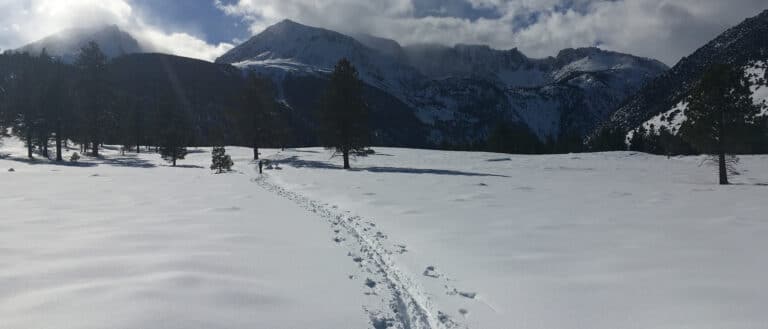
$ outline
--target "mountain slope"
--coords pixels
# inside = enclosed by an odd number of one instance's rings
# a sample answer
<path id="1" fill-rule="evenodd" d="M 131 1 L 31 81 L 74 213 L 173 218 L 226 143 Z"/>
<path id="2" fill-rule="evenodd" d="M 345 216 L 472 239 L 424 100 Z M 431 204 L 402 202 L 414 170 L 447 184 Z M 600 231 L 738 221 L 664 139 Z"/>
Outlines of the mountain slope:
<path id="1" fill-rule="evenodd" d="M 98 43 L 103 52 L 110 58 L 114 58 L 122 55 L 145 52 L 138 41 L 115 25 L 87 28 L 79 28 L 69 29 L 22 47 L 16 50 L 18 52 L 27 52 L 33 55 L 38 55 L 44 50 L 51 56 L 60 58 L 66 62 L 73 62 L 82 47 L 92 40 Z"/>
<path id="2" fill-rule="evenodd" d="M 352 37 L 324 29 L 311 27 L 287 20 L 271 27 L 219 58 L 217 62 L 231 64 L 267 75 L 275 81 L 283 96 L 290 92 L 285 82 L 298 76 L 325 79 L 339 58 L 346 57 L 356 65 L 364 82 L 408 108 L 415 118 L 429 130 L 427 140 L 415 144 L 470 144 L 483 141 L 498 122 L 521 123 L 542 140 L 555 139 L 564 134 L 584 135 L 610 115 L 610 110 L 616 108 L 624 99 L 667 68 L 657 61 L 591 48 L 563 50 L 558 56 L 544 59 L 530 59 L 515 49 L 503 51 L 484 46 L 460 45 L 453 47 L 422 45 L 402 47 L 394 41 L 367 35 Z M 371 103 L 386 111 L 386 105 Z"/>
<path id="3" fill-rule="evenodd" d="M 768 10 L 757 16 L 746 20 L 742 23 L 728 30 L 689 56 L 683 59 L 669 71 L 657 78 L 639 91 L 614 113 L 606 126 L 619 128 L 627 131 L 635 128 L 647 121 L 653 121 L 655 116 L 666 116 L 664 120 L 671 124 L 680 126 L 680 118 L 676 117 L 682 108 L 681 103 L 688 94 L 695 83 L 700 79 L 707 67 L 715 63 L 726 63 L 747 68 L 751 68 L 753 72 L 761 71 L 760 66 L 768 60 Z M 761 85 L 765 84 L 765 72 L 762 77 L 755 77 L 753 90 L 757 91 L 762 90 Z"/>

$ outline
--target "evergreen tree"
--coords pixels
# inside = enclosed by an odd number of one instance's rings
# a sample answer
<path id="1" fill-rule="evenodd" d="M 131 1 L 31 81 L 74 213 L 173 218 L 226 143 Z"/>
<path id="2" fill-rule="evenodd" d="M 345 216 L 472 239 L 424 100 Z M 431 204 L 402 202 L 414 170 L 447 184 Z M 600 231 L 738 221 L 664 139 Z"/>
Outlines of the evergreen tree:
<path id="1" fill-rule="evenodd" d="M 626 132 L 619 128 L 609 127 L 601 127 L 594 136 L 593 136 L 588 140 L 587 145 L 589 150 L 594 152 L 623 151 L 627 150 L 626 139 Z"/>
<path id="2" fill-rule="evenodd" d="M 249 143 L 253 149 L 253 160 L 259 160 L 259 147 L 265 145 L 267 141 L 276 137 L 275 131 L 281 128 L 277 124 L 277 105 L 275 101 L 275 93 L 271 81 L 267 80 L 252 73 L 247 78 L 246 94 L 244 100 L 244 108 L 237 113 L 235 119 L 238 124 L 243 139 Z"/>
<path id="3" fill-rule="evenodd" d="M 42 123 L 42 109 L 45 90 L 45 66 L 39 57 L 35 58 L 27 54 L 14 55 L 11 61 L 14 68 L 8 79 L 7 88 L 8 101 L 11 119 L 10 123 L 14 135 L 18 136 L 26 145 L 28 158 L 33 158 L 34 143 L 40 139 L 39 131 Z"/>
<path id="4" fill-rule="evenodd" d="M 354 66 L 346 59 L 342 59 L 336 65 L 331 77 L 327 90 L 323 98 L 319 118 L 319 135 L 321 143 L 326 147 L 334 150 L 335 155 L 341 154 L 343 158 L 344 168 L 350 169 L 350 154 L 359 152 L 363 152 L 369 141 L 368 114 L 368 109 L 363 97 L 363 85 Z"/>
<path id="5" fill-rule="evenodd" d="M 683 138 L 701 152 L 717 156 L 719 179 L 721 185 L 728 185 L 728 164 L 726 155 L 743 152 L 745 136 L 743 134 L 753 124 L 755 116 L 759 113 L 759 107 L 753 103 L 749 80 L 742 69 L 724 64 L 715 64 L 708 69 L 688 97 L 688 108 L 685 113 L 688 118 L 681 128 Z"/>
<path id="6" fill-rule="evenodd" d="M 186 110 L 179 106 L 177 102 L 171 100 L 166 95 L 166 99 L 162 102 L 160 120 L 161 130 L 158 134 L 159 142 L 159 151 L 163 159 L 170 162 L 175 167 L 179 159 L 183 160 L 188 153 L 186 148 L 192 141 L 190 117 Z"/>
<path id="7" fill-rule="evenodd" d="M 103 142 L 104 136 L 104 130 L 108 116 L 108 96 L 109 90 L 107 86 L 107 57 L 100 49 L 96 42 L 92 41 L 81 49 L 75 63 L 79 75 L 78 84 L 78 95 L 80 99 L 81 110 L 84 112 L 87 137 L 92 147 L 92 152 L 94 156 L 99 156 L 99 145 Z"/>
<path id="8" fill-rule="evenodd" d="M 648 148 L 647 141 L 649 135 L 654 133 L 652 132 L 648 132 L 645 127 L 641 125 L 640 127 L 635 130 L 629 142 L 629 150 L 637 152 L 647 152 Z"/>
<path id="9" fill-rule="evenodd" d="M 218 174 L 226 171 L 230 171 L 232 166 L 233 166 L 233 162 L 230 156 L 226 154 L 226 149 L 222 146 L 218 146 L 213 148 L 212 153 L 212 161 L 211 170 L 216 170 Z"/>
<path id="10" fill-rule="evenodd" d="M 70 74 L 68 66 L 58 61 L 54 61 L 50 66 L 51 74 L 51 79 L 47 89 L 44 103 L 45 119 L 48 128 L 55 138 L 56 156 L 56 161 L 63 161 L 62 147 L 67 132 L 72 130 L 72 125 L 74 120 L 72 108 L 73 106 L 72 98 L 73 92 L 73 87 L 68 78 Z"/>

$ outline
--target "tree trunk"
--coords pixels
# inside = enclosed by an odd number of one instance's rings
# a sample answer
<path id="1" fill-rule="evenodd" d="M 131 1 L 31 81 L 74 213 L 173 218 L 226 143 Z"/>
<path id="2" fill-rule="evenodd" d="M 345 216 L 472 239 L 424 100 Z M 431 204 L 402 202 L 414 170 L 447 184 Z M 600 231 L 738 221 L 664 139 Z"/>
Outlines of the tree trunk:
<path id="1" fill-rule="evenodd" d="M 719 130 L 718 143 L 719 155 L 718 153 L 719 163 L 718 165 L 719 169 L 719 181 L 720 185 L 729 185 L 727 174 L 726 151 L 725 145 L 727 145 L 725 141 L 725 112 L 721 110 L 719 119 L 718 124 Z"/>
<path id="2" fill-rule="evenodd" d="M 55 136 L 56 145 L 56 161 L 63 161 L 62 152 L 62 143 L 60 123 L 57 123 L 56 132 L 55 131 L 56 137 Z"/>
<path id="3" fill-rule="evenodd" d="M 172 162 L 172 166 L 175 167 L 176 167 L 177 161 L 176 157 L 174 156 L 173 155 Z"/>
<path id="4" fill-rule="evenodd" d="M 727 174 L 726 156 L 722 151 L 719 155 L 719 181 L 720 185 L 729 185 Z"/>
<path id="5" fill-rule="evenodd" d="M 99 155 L 99 142 L 94 141 L 93 144 L 93 155 L 94 157 L 98 157 Z"/>
<path id="6" fill-rule="evenodd" d="M 349 150 L 345 150 L 341 153 L 343 153 L 344 169 L 351 169 L 351 168 L 349 160 Z"/>
<path id="7" fill-rule="evenodd" d="M 31 133 L 28 132 L 26 137 L 27 139 L 27 154 L 29 159 L 32 159 L 33 157 L 33 142 L 31 137 Z"/>
<path id="8" fill-rule="evenodd" d="M 254 160 L 259 160 L 259 149 L 257 145 L 255 143 L 253 146 L 253 154 Z"/>

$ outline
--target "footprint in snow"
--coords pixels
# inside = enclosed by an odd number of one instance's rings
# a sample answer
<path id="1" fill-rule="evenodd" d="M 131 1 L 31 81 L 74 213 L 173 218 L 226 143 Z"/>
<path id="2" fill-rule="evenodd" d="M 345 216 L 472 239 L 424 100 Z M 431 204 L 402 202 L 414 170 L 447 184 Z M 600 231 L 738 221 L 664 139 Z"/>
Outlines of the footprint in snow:
<path id="1" fill-rule="evenodd" d="M 459 291 L 458 290 L 454 288 L 452 291 L 448 291 L 447 294 L 453 296 L 458 295 L 462 297 L 470 299 L 474 299 L 477 297 L 477 293 L 473 292 Z"/>
<path id="2" fill-rule="evenodd" d="M 477 295 L 476 293 L 472 292 L 458 292 L 459 295 L 463 297 L 471 299 L 475 299 Z"/>
<path id="3" fill-rule="evenodd" d="M 396 253 L 401 254 L 407 253 L 408 251 L 407 246 L 405 245 L 399 244 L 394 246 L 397 248 Z"/>
<path id="4" fill-rule="evenodd" d="M 372 289 L 376 287 L 377 283 L 369 278 L 367 278 L 365 284 L 366 286 Z"/>
<path id="5" fill-rule="evenodd" d="M 374 329 L 386 329 L 394 326 L 394 319 L 388 318 L 383 318 L 373 317 L 371 318 L 371 322 L 372 324 Z"/>
<path id="6" fill-rule="evenodd" d="M 428 266 L 423 273 L 423 275 L 428 277 L 435 278 L 440 278 L 440 274 L 437 272 L 435 267 L 433 266 Z"/>

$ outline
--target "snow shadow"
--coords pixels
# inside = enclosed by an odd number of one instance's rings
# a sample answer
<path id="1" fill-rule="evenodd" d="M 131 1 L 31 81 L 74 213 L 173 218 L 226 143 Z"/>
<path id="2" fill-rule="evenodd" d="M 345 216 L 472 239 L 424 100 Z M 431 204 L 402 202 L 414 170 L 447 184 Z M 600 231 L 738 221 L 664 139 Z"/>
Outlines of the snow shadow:
<path id="1" fill-rule="evenodd" d="M 98 165 L 97 163 L 87 162 L 79 162 L 61 161 L 59 162 L 43 158 L 37 158 L 17 157 L 6 155 L 0 155 L 0 159 L 22 163 L 29 165 L 51 165 L 55 166 L 78 167 L 94 167 Z"/>
<path id="2" fill-rule="evenodd" d="M 55 161 L 41 157 L 30 159 L 26 157 L 17 157 L 4 154 L 6 155 L 0 155 L 0 159 L 5 160 L 13 161 L 30 165 L 46 165 L 70 167 L 95 167 L 99 165 L 106 165 L 118 167 L 143 168 L 152 168 L 157 166 L 150 161 L 131 156 L 103 157 L 87 157 L 82 161 L 75 162 L 67 161 Z"/>
<path id="3" fill-rule="evenodd" d="M 164 166 L 167 167 L 172 168 L 191 169 L 205 169 L 205 167 L 197 165 L 191 165 L 177 164 L 176 166 L 168 165 Z"/>
<path id="4" fill-rule="evenodd" d="M 372 167 L 351 168 L 350 171 L 363 171 L 377 173 L 393 173 L 416 174 L 426 174 L 439 175 L 460 176 L 491 177 L 499 177 L 508 178 L 509 176 L 494 174 L 470 172 L 453 170 L 433 169 L 417 168 L 395 167 L 376 166 Z M 320 161 L 306 160 L 301 159 L 297 156 L 293 156 L 279 161 L 279 163 L 289 165 L 296 168 L 330 169 L 342 169 L 342 166 Z"/>
<path id="5" fill-rule="evenodd" d="M 495 174 L 481 173 L 469 172 L 452 170 L 430 169 L 413 168 L 393 167 L 368 167 L 366 168 L 350 169 L 353 171 L 365 171 L 377 173 L 395 173 L 418 174 L 448 175 L 453 176 L 464 176 L 487 177 L 499 177 L 508 178 L 509 176 Z"/>
<path id="6" fill-rule="evenodd" d="M 137 157 L 125 156 L 118 156 L 120 157 L 100 158 L 99 157 L 99 161 L 104 164 L 119 167 L 144 168 L 153 168 L 157 166 L 155 164 L 147 160 L 141 159 Z"/>

